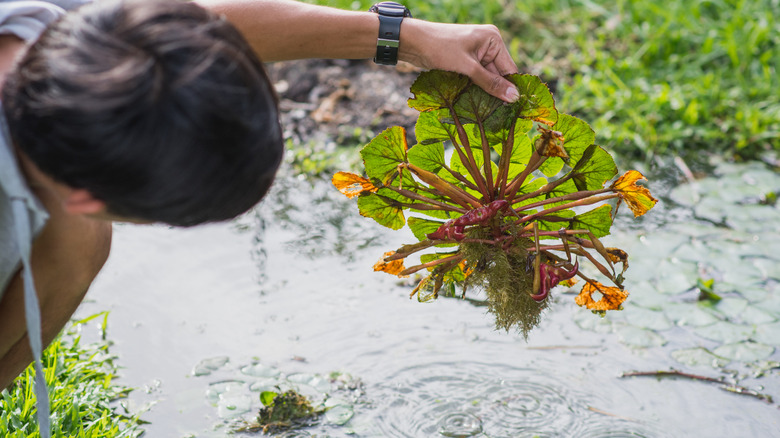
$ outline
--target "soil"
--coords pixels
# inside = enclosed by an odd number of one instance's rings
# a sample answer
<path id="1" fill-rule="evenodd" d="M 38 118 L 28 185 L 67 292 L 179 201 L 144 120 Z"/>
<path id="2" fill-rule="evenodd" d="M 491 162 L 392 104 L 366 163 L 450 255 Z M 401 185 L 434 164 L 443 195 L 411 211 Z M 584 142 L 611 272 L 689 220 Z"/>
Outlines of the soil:
<path id="1" fill-rule="evenodd" d="M 351 137 L 356 128 L 379 132 L 391 126 L 403 126 L 411 134 L 418 113 L 407 106 L 407 99 L 412 96 L 408 89 L 421 70 L 409 64 L 401 62 L 394 67 L 376 65 L 371 60 L 330 60 L 315 59 L 280 62 L 266 65 L 269 75 L 280 97 L 281 118 L 286 137 L 299 144 L 304 144 L 325 137 L 333 139 Z"/>

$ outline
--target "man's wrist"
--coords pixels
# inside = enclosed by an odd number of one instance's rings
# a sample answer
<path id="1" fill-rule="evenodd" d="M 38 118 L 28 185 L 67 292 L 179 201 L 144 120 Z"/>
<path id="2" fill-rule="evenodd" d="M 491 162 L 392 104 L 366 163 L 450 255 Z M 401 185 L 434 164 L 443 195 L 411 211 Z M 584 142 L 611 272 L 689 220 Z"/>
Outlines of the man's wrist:
<path id="1" fill-rule="evenodd" d="M 399 61 L 404 61 L 423 68 L 429 68 L 428 62 L 423 55 L 425 46 L 425 42 L 427 31 L 427 26 L 431 23 L 423 20 L 406 18 L 401 25 L 402 30 L 401 35 L 401 43 L 399 47 L 398 57 Z"/>
<path id="2" fill-rule="evenodd" d="M 376 45 L 376 54 L 374 58 L 374 62 L 381 65 L 395 65 L 397 62 L 401 36 L 401 26 L 404 18 L 411 17 L 411 12 L 403 5 L 399 3 L 391 1 L 384 1 L 375 4 L 370 8 L 370 12 L 376 13 L 379 21 L 379 30 Z"/>

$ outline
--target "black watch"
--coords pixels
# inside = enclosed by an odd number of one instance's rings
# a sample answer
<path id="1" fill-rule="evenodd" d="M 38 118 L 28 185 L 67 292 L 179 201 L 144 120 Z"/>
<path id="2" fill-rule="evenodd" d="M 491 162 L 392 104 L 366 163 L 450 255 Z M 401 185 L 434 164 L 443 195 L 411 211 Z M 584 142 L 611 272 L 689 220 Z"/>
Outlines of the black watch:
<path id="1" fill-rule="evenodd" d="M 397 65 L 401 23 L 404 17 L 412 17 L 408 8 L 396 2 L 385 1 L 373 5 L 368 11 L 377 13 L 380 22 L 377 43 L 377 49 L 374 61 L 376 64 L 389 65 Z"/>

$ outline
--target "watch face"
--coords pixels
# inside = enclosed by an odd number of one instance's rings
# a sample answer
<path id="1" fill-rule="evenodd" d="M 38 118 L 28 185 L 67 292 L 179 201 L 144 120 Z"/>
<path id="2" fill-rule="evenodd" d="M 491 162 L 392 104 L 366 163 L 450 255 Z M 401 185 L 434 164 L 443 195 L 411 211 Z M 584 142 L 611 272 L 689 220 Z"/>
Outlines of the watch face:
<path id="1" fill-rule="evenodd" d="M 372 6 L 370 11 L 379 13 L 380 15 L 396 17 L 411 17 L 411 14 L 408 9 L 404 6 L 398 3 L 394 2 L 382 2 Z"/>

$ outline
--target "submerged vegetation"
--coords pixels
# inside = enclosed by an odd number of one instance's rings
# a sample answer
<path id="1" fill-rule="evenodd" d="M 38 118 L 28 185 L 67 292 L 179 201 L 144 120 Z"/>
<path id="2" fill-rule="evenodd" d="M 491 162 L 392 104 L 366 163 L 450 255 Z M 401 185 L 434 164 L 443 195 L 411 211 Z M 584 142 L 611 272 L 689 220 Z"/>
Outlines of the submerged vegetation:
<path id="1" fill-rule="evenodd" d="M 325 412 L 326 408 L 314 408 L 308 398 L 291 389 L 281 393 L 270 391 L 263 391 L 260 395 L 260 400 L 264 407 L 259 412 L 255 420 L 241 427 L 236 431 L 251 432 L 275 433 L 289 429 L 310 426 L 316 422 L 319 416 Z"/>
<path id="2" fill-rule="evenodd" d="M 454 295 L 459 287 L 463 297 L 470 286 L 484 289 L 498 329 L 518 328 L 525 336 L 537 324 L 553 287 L 576 276 L 586 281 L 576 303 L 598 312 L 619 309 L 628 294 L 623 289 L 623 274 L 628 266 L 628 254 L 617 248 L 606 248 L 598 239 L 608 234 L 618 206 L 624 201 L 637 217 L 647 212 L 656 202 L 647 189 L 635 183 L 644 177 L 633 169 L 605 187 L 619 172 L 609 152 L 594 144 L 596 134 L 583 120 L 558 112 L 549 89 L 536 75 L 507 75 L 520 91 L 519 101 L 507 105 L 483 91 L 463 75 L 441 71 L 423 72 L 412 85 L 409 106 L 421 112 L 414 130 L 417 143 L 409 149 L 403 127 L 387 128 L 361 150 L 367 177 L 341 171 L 332 178 L 335 186 L 349 197 L 357 196 L 360 213 L 394 230 L 407 224 L 419 241 L 384 254 L 374 269 L 403 277 L 426 269 L 428 273 L 412 292 L 421 302 L 437 298 L 440 292 Z M 579 271 L 579 255 L 614 285 L 609 287 Z M 428 248 L 436 252 L 421 255 L 419 264 L 406 268 L 402 260 Z M 404 218 L 404 209 L 427 217 Z M 606 203 L 610 200 L 618 200 L 615 207 Z M 598 292 L 601 296 L 597 302 L 592 295 Z"/>
<path id="3" fill-rule="evenodd" d="M 114 383 L 117 371 L 116 358 L 108 352 L 109 342 L 105 339 L 89 344 L 83 344 L 80 332 L 81 326 L 95 318 L 103 316 L 101 332 L 105 333 L 107 322 L 107 311 L 70 324 L 44 351 L 42 359 L 51 405 L 51 420 L 54 437 L 131 438 L 140 436 L 143 432 L 140 426 L 142 422 L 137 415 L 120 412 L 114 401 L 127 396 L 131 389 Z M 36 414 L 37 408 L 34 390 L 34 368 L 30 366 L 13 383 L 0 394 L 0 436 L 11 438 L 40 438 Z"/>

